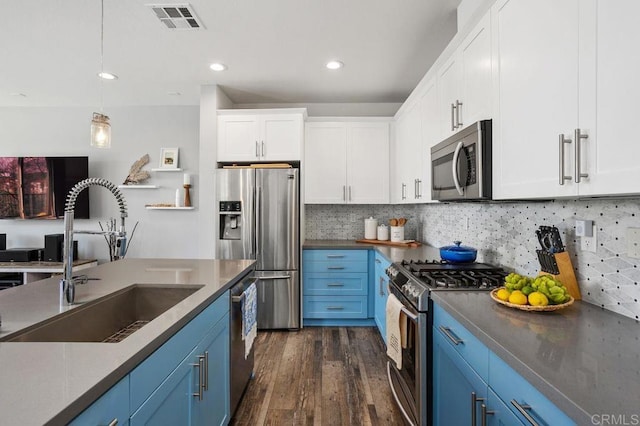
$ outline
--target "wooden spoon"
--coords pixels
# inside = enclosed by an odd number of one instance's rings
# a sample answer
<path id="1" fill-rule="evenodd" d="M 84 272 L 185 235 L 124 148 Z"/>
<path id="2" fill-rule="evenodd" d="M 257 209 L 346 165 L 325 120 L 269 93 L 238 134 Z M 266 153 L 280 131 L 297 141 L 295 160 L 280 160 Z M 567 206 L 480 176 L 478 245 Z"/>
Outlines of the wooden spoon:
<path id="1" fill-rule="evenodd" d="M 390 219 L 389 222 L 390 226 L 398 226 L 398 220 L 394 218 Z"/>
<path id="2" fill-rule="evenodd" d="M 398 220 L 398 226 L 404 226 L 406 224 L 407 220 L 406 218 L 401 218 L 399 219 Z"/>

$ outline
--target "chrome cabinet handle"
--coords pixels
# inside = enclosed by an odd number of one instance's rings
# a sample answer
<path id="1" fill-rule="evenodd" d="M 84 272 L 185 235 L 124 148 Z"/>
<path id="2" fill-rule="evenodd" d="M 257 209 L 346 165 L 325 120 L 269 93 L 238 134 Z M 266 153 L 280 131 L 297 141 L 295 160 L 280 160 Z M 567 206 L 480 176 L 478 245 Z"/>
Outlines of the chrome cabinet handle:
<path id="1" fill-rule="evenodd" d="M 344 285 L 345 284 L 341 283 L 335 282 L 337 283 L 328 283 L 327 286 L 330 287 L 344 287 Z"/>
<path id="2" fill-rule="evenodd" d="M 117 426 L 118 424 L 118 420 L 119 419 L 115 418 L 109 422 L 107 426 Z"/>
<path id="3" fill-rule="evenodd" d="M 417 199 L 418 197 L 418 187 L 417 189 L 418 182 L 417 184 L 418 180 L 416 179 L 414 179 L 414 199 Z"/>
<path id="4" fill-rule="evenodd" d="M 328 266 L 327 269 L 332 270 L 341 270 L 346 268 L 343 266 Z"/>
<path id="5" fill-rule="evenodd" d="M 381 263 L 380 259 L 377 259 L 376 257 L 375 262 L 376 263 L 380 264 Z"/>
<path id="6" fill-rule="evenodd" d="M 476 426 L 477 424 L 477 412 L 476 408 L 477 406 L 477 402 L 480 402 L 485 401 L 485 398 L 478 398 L 476 392 L 471 392 L 471 424 L 472 426 Z"/>
<path id="7" fill-rule="evenodd" d="M 382 296 L 384 295 L 383 290 L 383 278 L 381 275 L 379 278 L 379 292 L 380 296 Z"/>
<path id="8" fill-rule="evenodd" d="M 455 120 L 455 112 L 456 106 L 452 102 L 451 107 L 451 131 L 455 131 L 456 128 L 454 120 Z"/>
<path id="9" fill-rule="evenodd" d="M 259 152 L 259 144 L 257 140 L 255 143 L 256 146 L 256 150 L 255 155 L 258 159 L 260 157 Z"/>
<path id="10" fill-rule="evenodd" d="M 439 330 L 450 340 L 452 341 L 454 345 L 458 345 L 465 342 L 463 340 L 459 338 L 453 333 L 449 327 L 446 327 L 441 325 L 440 327 L 439 325 Z"/>
<path id="11" fill-rule="evenodd" d="M 327 306 L 326 309 L 329 310 L 342 310 L 345 308 L 342 306 Z"/>
<path id="12" fill-rule="evenodd" d="M 492 415 L 496 413 L 493 411 L 489 411 L 484 403 L 481 405 L 482 426 L 487 426 L 487 415 Z"/>
<path id="13" fill-rule="evenodd" d="M 463 141 L 460 141 L 456 147 L 453 158 L 452 165 L 452 172 L 455 186 L 460 196 L 464 195 L 464 188 L 461 187 L 458 177 L 457 166 L 458 161 L 461 149 L 463 148 Z"/>
<path id="14" fill-rule="evenodd" d="M 346 187 L 347 186 L 343 185 L 343 201 L 347 202 L 345 201 L 347 201 L 346 194 Z"/>
<path id="15" fill-rule="evenodd" d="M 464 126 L 460 119 L 460 112 L 461 108 L 460 107 L 464 104 L 458 100 L 456 100 L 456 128 Z"/>
<path id="16" fill-rule="evenodd" d="M 264 159 L 265 155 L 265 144 L 263 140 L 261 143 L 261 155 Z"/>
<path id="17" fill-rule="evenodd" d="M 325 257 L 330 258 L 343 258 L 346 256 L 344 255 L 328 255 Z"/>
<path id="18" fill-rule="evenodd" d="M 422 197 L 422 183 L 421 179 L 416 179 L 417 183 L 418 192 L 417 193 L 417 197 L 415 198 L 421 199 Z"/>
<path id="19" fill-rule="evenodd" d="M 198 392 L 192 393 L 192 396 L 197 397 L 201 402 L 203 399 L 203 382 L 204 364 L 203 366 L 204 360 L 204 355 L 198 355 L 198 362 L 189 364 L 198 368 L 198 377 L 199 381 L 198 386 Z"/>
<path id="20" fill-rule="evenodd" d="M 575 160 L 575 182 L 580 183 L 582 178 L 586 178 L 589 176 L 588 173 L 581 173 L 581 143 L 582 139 L 588 139 L 588 135 L 580 133 L 582 129 L 578 128 L 574 130 L 575 147 L 574 145 L 575 151 L 574 150 Z"/>
<path id="21" fill-rule="evenodd" d="M 404 183 L 402 183 L 401 195 L 401 199 L 404 200 L 406 199 L 406 184 Z"/>
<path id="22" fill-rule="evenodd" d="M 352 188 L 350 184 L 348 187 L 348 200 L 351 201 L 352 201 Z"/>
<path id="23" fill-rule="evenodd" d="M 533 426 L 538 426 L 538 424 L 531 416 L 528 412 L 527 410 L 531 410 L 531 406 L 527 405 L 522 405 L 518 403 L 514 398 L 510 402 L 527 421 Z"/>
<path id="24" fill-rule="evenodd" d="M 569 139 L 565 139 L 564 134 L 559 134 L 559 184 L 564 186 L 565 181 L 568 180 L 570 181 L 573 178 L 570 176 L 565 176 L 564 165 L 565 163 L 564 144 L 569 144 L 573 142 Z"/>
<path id="25" fill-rule="evenodd" d="M 208 351 L 205 351 L 204 356 L 204 367 L 205 365 L 204 372 L 204 390 L 208 392 L 208 380 L 209 374 L 208 375 L 209 368 L 208 370 L 209 359 L 209 355 Z"/>

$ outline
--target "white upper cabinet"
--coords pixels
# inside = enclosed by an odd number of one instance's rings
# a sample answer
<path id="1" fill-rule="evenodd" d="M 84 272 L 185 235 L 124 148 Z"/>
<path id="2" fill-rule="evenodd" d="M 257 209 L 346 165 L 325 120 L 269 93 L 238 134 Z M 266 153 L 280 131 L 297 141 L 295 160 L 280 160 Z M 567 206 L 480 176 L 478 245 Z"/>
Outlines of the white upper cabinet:
<path id="1" fill-rule="evenodd" d="M 496 93 L 499 97 L 499 112 L 494 123 L 494 198 L 539 198 L 567 196 L 610 195 L 640 193 L 640 144 L 634 143 L 634 133 L 629 130 L 639 110 L 636 104 L 640 91 L 640 58 L 632 54 L 640 43 L 640 30 L 634 21 L 640 14 L 640 3 L 633 0 L 500 0 L 494 7 L 494 60 L 497 67 Z"/>
<path id="2" fill-rule="evenodd" d="M 494 198 L 532 198 L 577 195 L 577 187 L 568 179 L 563 179 L 560 186 L 561 174 L 565 177 L 571 176 L 573 165 L 573 144 L 559 141 L 560 133 L 570 140 L 578 122 L 578 23 L 579 17 L 578 0 L 499 0 L 493 7 L 493 32 L 494 64 L 497 71 L 496 94 L 500 111 L 493 115 L 493 152 Z"/>
<path id="3" fill-rule="evenodd" d="M 217 143 L 218 161 L 300 161 L 301 157 L 303 137 L 303 124 L 304 114 L 303 110 L 285 110 L 218 110 L 218 139 Z"/>
<path id="4" fill-rule="evenodd" d="M 424 85 L 425 90 L 420 99 L 420 115 L 422 143 L 421 141 L 422 178 L 418 188 L 421 202 L 426 202 L 432 201 L 431 194 L 431 147 L 441 142 L 440 123 L 438 112 L 438 102 L 436 80 L 437 79 L 433 78 Z"/>
<path id="5" fill-rule="evenodd" d="M 581 141 L 580 172 L 589 176 L 581 178 L 579 186 L 579 195 L 633 194 L 640 193 L 640 146 L 636 132 L 630 129 L 638 118 L 640 110 L 638 103 L 640 96 L 640 57 L 637 52 L 640 45 L 640 28 L 637 21 L 640 16 L 640 0 L 590 0 L 580 2 L 580 12 L 582 19 L 580 61 L 580 115 L 578 128 L 589 137 Z M 571 174 L 577 174 L 572 169 Z"/>
<path id="6" fill-rule="evenodd" d="M 308 122 L 305 126 L 305 204 L 385 204 L 389 202 L 389 122 L 344 121 L 342 122 Z"/>
<path id="7" fill-rule="evenodd" d="M 420 202 L 421 197 L 421 189 L 424 189 L 423 182 L 423 149 L 422 144 L 420 107 L 419 102 L 415 102 L 405 108 L 397 118 L 395 125 L 395 143 L 393 160 L 394 164 L 394 176 L 392 194 L 392 200 L 395 204 Z"/>
<path id="8" fill-rule="evenodd" d="M 487 13 L 464 39 L 451 57 L 438 69 L 437 79 L 440 126 L 442 139 L 479 120 L 491 118 L 492 104 L 491 24 L 490 13 Z"/>

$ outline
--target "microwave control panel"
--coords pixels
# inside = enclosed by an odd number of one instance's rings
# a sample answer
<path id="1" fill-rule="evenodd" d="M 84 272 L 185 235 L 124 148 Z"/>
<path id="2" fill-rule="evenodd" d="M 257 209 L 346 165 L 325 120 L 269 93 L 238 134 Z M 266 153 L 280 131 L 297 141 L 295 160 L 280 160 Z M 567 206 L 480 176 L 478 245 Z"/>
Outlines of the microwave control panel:
<path id="1" fill-rule="evenodd" d="M 466 186 L 472 185 L 476 183 L 477 179 L 477 171 L 476 145 L 475 143 L 463 148 L 466 155 L 467 161 L 467 168 L 468 172 L 466 182 Z"/>

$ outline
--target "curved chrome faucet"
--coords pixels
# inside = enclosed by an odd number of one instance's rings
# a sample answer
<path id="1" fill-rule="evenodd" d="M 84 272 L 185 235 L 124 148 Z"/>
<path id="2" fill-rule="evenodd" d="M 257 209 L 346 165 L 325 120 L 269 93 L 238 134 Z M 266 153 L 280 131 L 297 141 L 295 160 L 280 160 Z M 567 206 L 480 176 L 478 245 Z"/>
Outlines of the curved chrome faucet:
<path id="1" fill-rule="evenodd" d="M 61 300 L 64 298 L 68 304 L 73 304 L 75 297 L 75 284 L 83 284 L 87 282 L 86 276 L 80 277 L 74 277 L 72 272 L 73 260 L 73 234 L 80 234 L 109 235 L 114 235 L 116 238 L 117 253 L 115 259 L 119 259 L 124 258 L 126 251 L 126 242 L 125 219 L 127 216 L 127 209 L 124 197 L 116 185 L 109 181 L 101 178 L 88 178 L 77 183 L 68 193 L 65 207 L 64 222 L 63 265 L 63 277 L 60 281 Z M 79 193 L 91 186 L 101 186 L 107 188 L 116 198 L 120 212 L 121 223 L 119 231 L 74 231 L 73 228 L 75 205 Z"/>

